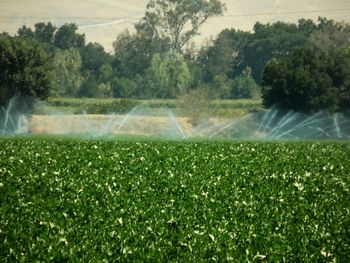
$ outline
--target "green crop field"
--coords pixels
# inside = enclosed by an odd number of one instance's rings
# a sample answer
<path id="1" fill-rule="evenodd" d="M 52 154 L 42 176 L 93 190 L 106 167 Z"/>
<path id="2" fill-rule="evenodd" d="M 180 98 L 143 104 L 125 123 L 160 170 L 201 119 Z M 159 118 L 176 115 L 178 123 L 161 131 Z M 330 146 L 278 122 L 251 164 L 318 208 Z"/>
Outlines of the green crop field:
<path id="1" fill-rule="evenodd" d="M 226 262 L 350 262 L 350 142 L 198 142 L 83 140 L 52 138 L 1 138 L 0 146 L 0 262 L 31 262 L 36 261 L 71 262 Z"/>

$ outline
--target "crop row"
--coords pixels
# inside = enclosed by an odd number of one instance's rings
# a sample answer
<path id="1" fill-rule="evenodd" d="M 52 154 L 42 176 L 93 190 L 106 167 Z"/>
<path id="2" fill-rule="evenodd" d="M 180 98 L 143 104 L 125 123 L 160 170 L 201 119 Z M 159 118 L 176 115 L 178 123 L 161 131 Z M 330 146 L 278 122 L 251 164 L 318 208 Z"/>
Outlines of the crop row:
<path id="1" fill-rule="evenodd" d="M 195 262 L 207 261 L 325 262 L 347 262 L 350 257 L 350 180 L 349 143 L 290 142 L 286 143 L 238 142 L 132 142 L 47 139 L 0 139 L 0 261 L 97 261 L 101 262 L 130 261 L 186 261 Z"/>

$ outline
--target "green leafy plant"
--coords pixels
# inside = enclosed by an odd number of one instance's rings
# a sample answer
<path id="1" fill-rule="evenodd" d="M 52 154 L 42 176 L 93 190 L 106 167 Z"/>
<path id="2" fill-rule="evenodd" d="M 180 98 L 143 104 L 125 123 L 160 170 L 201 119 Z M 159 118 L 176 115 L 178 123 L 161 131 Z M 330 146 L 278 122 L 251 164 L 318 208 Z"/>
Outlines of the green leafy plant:
<path id="1" fill-rule="evenodd" d="M 233 261 L 300 262 L 349 262 L 350 248 L 349 228 L 350 220 L 349 208 L 350 166 L 348 159 L 350 152 L 350 143 L 312 142 L 269 143 L 255 142 L 203 142 L 131 141 L 75 140 L 67 138 L 1 138 L 0 143 L 0 257 L 2 261 L 190 261 Z"/>

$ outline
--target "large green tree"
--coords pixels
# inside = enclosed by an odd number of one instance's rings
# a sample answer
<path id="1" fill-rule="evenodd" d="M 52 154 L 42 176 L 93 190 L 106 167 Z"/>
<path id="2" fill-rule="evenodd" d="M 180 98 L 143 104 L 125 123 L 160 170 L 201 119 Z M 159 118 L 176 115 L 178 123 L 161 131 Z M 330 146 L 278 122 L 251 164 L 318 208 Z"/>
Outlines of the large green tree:
<path id="1" fill-rule="evenodd" d="M 56 27 L 51 24 L 51 22 L 49 22 L 46 24 L 42 22 L 40 22 L 35 24 L 35 30 L 34 34 L 37 39 L 42 42 L 46 42 L 47 43 L 52 44 L 54 40 L 54 36 L 56 31 Z"/>
<path id="2" fill-rule="evenodd" d="M 81 92 L 84 90 L 91 90 L 86 93 L 90 96 L 94 96 L 92 90 L 92 84 L 96 84 L 95 89 L 94 87 L 96 96 L 101 97 L 108 97 L 112 95 L 111 88 L 111 83 L 117 73 L 113 66 L 114 59 L 112 55 L 107 53 L 101 45 L 97 43 L 89 43 L 79 50 L 82 58 L 82 63 L 81 72 L 85 79 L 86 80 L 82 83 L 84 87 L 78 92 L 83 95 L 87 92 Z M 89 85 L 87 82 L 88 80 L 93 80 Z M 94 76 L 92 79 L 92 74 Z"/>
<path id="3" fill-rule="evenodd" d="M 19 37 L 24 38 L 29 38 L 34 37 L 34 33 L 31 28 L 28 27 L 24 25 L 22 27 L 17 30 L 17 33 Z"/>
<path id="4" fill-rule="evenodd" d="M 115 65 L 121 77 L 133 78 L 137 75 L 142 75 L 146 69 L 150 66 L 152 58 L 154 54 L 166 52 L 169 48 L 169 42 L 167 39 L 163 39 L 152 29 L 152 25 L 142 21 L 135 25 L 136 32 L 132 34 L 127 31 L 119 35 L 113 44 L 115 51 Z"/>
<path id="5" fill-rule="evenodd" d="M 272 59 L 266 66 L 263 76 L 263 101 L 265 106 L 269 107 L 276 104 L 285 109 L 291 109 L 295 111 L 310 112 L 314 112 L 319 110 L 338 111 L 342 111 L 350 108 L 350 54 L 347 50 L 341 49 L 333 51 L 325 51 L 316 47 L 310 48 L 302 48 L 295 51 L 291 54 L 282 58 L 276 59 Z"/>
<path id="6" fill-rule="evenodd" d="M 218 0 L 150 0 L 147 6 L 147 10 L 144 19 L 147 21 L 153 21 L 155 28 L 159 34 L 165 38 L 169 38 L 170 40 L 172 50 L 181 53 L 183 48 L 192 38 L 198 34 L 201 26 L 211 17 L 219 15 L 222 15 L 225 8 L 225 5 Z"/>
<path id="7" fill-rule="evenodd" d="M 32 39 L 25 39 L 17 37 L 11 37 L 4 34 L 0 34 L 0 105 L 5 106 L 13 96 L 18 96 L 27 102 L 22 104 L 23 107 L 30 106 L 30 102 L 35 98 L 45 99 L 49 96 L 51 85 L 53 69 L 48 54 L 38 42 Z"/>
<path id="8" fill-rule="evenodd" d="M 305 46 L 309 43 L 309 41 L 305 33 L 299 29 L 296 24 L 290 24 L 281 22 L 277 22 L 273 24 L 266 24 L 256 23 L 254 26 L 254 32 L 238 54 L 239 58 L 236 60 L 240 63 L 234 65 L 234 69 L 233 71 L 234 75 L 239 74 L 248 66 L 252 69 L 252 75 L 256 82 L 260 83 L 265 65 L 270 59 L 279 57 L 287 54 L 298 48 Z"/>
<path id="9" fill-rule="evenodd" d="M 54 45 L 59 48 L 64 49 L 77 48 L 79 49 L 85 46 L 85 36 L 86 35 L 77 33 L 78 28 L 76 24 L 71 23 L 69 24 L 65 24 L 58 28 L 56 32 L 55 31 L 54 41 Z"/>
<path id="10" fill-rule="evenodd" d="M 56 25 L 55 27 L 51 22 L 46 23 L 42 22 L 37 22 L 39 23 L 34 24 L 34 31 L 30 28 L 23 26 L 22 27 L 18 29 L 17 34 L 19 37 L 24 38 L 33 38 L 42 44 L 42 45 L 49 54 L 53 56 L 55 52 L 55 47 L 53 43 L 54 41 L 55 33 L 57 29 Z"/>
<path id="11" fill-rule="evenodd" d="M 234 29 L 225 29 L 219 33 L 219 34 L 212 44 L 206 47 L 203 47 L 200 51 L 197 60 L 202 67 L 204 72 L 205 81 L 208 82 L 212 81 L 216 75 L 222 75 L 231 76 L 235 75 L 233 71 L 234 66 L 238 67 L 242 61 L 238 61 L 243 57 L 241 53 L 243 49 L 247 44 L 249 40 L 251 35 L 249 32 L 237 31 Z"/>
<path id="12" fill-rule="evenodd" d="M 54 82 L 53 89 L 51 95 L 61 97 L 72 97 L 76 96 L 82 81 L 81 69 L 82 61 L 79 51 L 76 49 L 69 49 L 65 50 L 57 49 L 54 56 L 53 60 L 54 70 Z"/>
<path id="13" fill-rule="evenodd" d="M 97 43 L 88 43 L 87 45 L 80 49 L 80 51 L 82 59 L 82 70 L 85 71 L 93 71 L 98 72 L 101 66 L 105 64 L 112 64 L 113 60 L 113 56 L 109 54 L 104 50 L 103 46 Z"/>
<path id="14" fill-rule="evenodd" d="M 134 33 L 125 32 L 118 36 L 114 44 L 116 59 L 116 66 L 121 77 L 133 78 L 137 75 L 143 75 L 146 69 L 151 66 L 151 61 L 154 55 L 160 53 L 165 53 L 171 50 L 175 53 L 182 53 L 184 47 L 193 37 L 199 33 L 200 26 L 209 18 L 213 16 L 222 14 L 225 6 L 218 0 L 151 0 L 148 4 L 144 17 L 136 24 Z"/>
<path id="15" fill-rule="evenodd" d="M 293 51 L 293 50 L 310 44 L 310 37 L 319 27 L 310 20 L 299 20 L 298 24 L 293 24 L 278 22 L 271 24 L 262 24 L 258 22 L 255 24 L 253 32 L 248 32 L 238 31 L 234 29 L 224 29 L 209 46 L 202 48 L 197 59 L 198 63 L 202 66 L 204 72 L 205 82 L 212 82 L 217 75 L 225 75 L 232 79 L 239 78 L 245 69 L 248 67 L 252 69 L 252 76 L 256 82 L 260 84 L 263 71 L 267 62 L 271 59 L 280 57 Z"/>
<path id="16" fill-rule="evenodd" d="M 144 78 L 144 92 L 146 97 L 151 98 L 175 98 L 186 92 L 190 79 L 190 72 L 188 68 L 187 64 L 183 57 L 179 54 L 175 53 L 168 53 L 164 54 L 155 54 L 152 59 L 151 66 L 148 68 Z"/>

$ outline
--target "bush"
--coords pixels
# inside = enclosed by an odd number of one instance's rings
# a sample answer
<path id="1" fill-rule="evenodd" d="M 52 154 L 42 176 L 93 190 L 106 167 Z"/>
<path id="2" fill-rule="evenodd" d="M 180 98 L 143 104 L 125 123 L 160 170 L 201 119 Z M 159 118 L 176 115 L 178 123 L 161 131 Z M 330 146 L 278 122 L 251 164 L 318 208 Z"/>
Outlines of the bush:
<path id="1" fill-rule="evenodd" d="M 257 99 L 261 97 L 261 92 L 259 87 L 256 83 L 254 79 L 252 77 L 251 72 L 252 72 L 250 67 L 246 67 L 243 71 L 241 75 L 237 76 L 233 81 L 232 85 L 231 96 L 232 99 Z"/>
<path id="2" fill-rule="evenodd" d="M 136 81 L 123 77 L 119 78 L 114 78 L 111 83 L 111 86 L 114 98 L 125 98 L 134 96 L 137 92 L 137 86 L 138 86 Z"/>
<path id="3" fill-rule="evenodd" d="M 179 97 L 179 107 L 184 111 L 184 115 L 189 117 L 191 121 L 194 125 L 198 125 L 201 121 L 202 119 L 207 117 L 211 115 L 210 112 L 210 104 L 208 92 L 206 89 L 202 88 L 198 88 L 198 89 L 191 90 L 185 94 Z"/>

